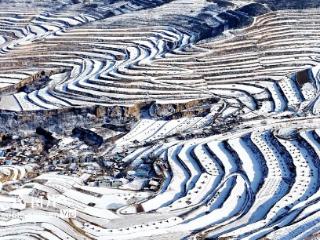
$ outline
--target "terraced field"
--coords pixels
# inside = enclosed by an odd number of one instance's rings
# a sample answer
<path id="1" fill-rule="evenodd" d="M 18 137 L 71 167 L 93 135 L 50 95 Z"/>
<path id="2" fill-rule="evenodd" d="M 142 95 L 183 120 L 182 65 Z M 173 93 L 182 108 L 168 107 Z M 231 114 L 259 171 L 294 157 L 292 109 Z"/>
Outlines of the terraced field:
<path id="1" fill-rule="evenodd" d="M 0 119 L 2 124 L 0 150 L 0 239 L 250 239 L 318 239 L 320 232 L 320 118 L 320 56 L 319 47 L 320 14 L 318 1 L 284 1 L 158 0 L 54 1 L 16 1 L 0 2 Z M 41 134 L 44 148 L 32 146 L 30 139 Z M 13 154 L 20 149 L 27 149 L 24 153 Z M 70 153 L 77 155 L 73 160 L 69 158 Z M 18 140 L 22 141 L 12 150 Z"/>

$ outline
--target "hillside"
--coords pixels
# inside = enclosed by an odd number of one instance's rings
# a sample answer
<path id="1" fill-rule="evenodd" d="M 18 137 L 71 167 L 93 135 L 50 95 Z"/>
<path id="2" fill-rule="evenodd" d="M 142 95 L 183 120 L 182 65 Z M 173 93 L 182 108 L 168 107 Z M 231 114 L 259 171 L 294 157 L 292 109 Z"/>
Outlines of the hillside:
<path id="1" fill-rule="evenodd" d="M 46 1 L 1 0 L 0 6 L 0 239 L 190 239 L 318 239 L 320 232 L 320 180 L 320 97 L 320 20 L 319 1 L 231 0 L 112 0 L 90 1 L 66 0 Z"/>

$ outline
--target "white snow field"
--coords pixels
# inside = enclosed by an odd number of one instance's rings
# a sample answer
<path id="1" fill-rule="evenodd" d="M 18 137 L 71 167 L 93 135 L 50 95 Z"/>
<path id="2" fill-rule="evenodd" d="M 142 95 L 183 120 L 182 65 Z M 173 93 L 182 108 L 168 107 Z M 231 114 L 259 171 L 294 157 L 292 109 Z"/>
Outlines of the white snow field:
<path id="1" fill-rule="evenodd" d="M 158 24 L 154 26 L 150 23 L 163 15 L 162 11 L 168 11 L 187 3 L 195 9 L 206 6 L 201 0 L 194 4 L 187 1 L 176 1 L 153 9 L 130 13 L 102 20 L 95 24 L 89 24 L 95 20 L 91 15 L 76 15 L 69 12 L 62 16 L 58 14 L 42 16 L 32 19 L 16 40 L 6 40 L 5 33 L 2 37 L 6 42 L 2 44 L 0 66 L 4 65 L 0 73 L 0 83 L 13 85 L 24 79 L 36 69 L 47 70 L 63 68 L 71 72 L 68 77 L 60 81 L 54 81 L 50 84 L 23 97 L 13 94 L 22 105 L 22 110 L 53 109 L 65 106 L 78 106 L 98 104 L 123 104 L 127 105 L 147 100 L 169 100 L 194 99 L 216 95 L 230 100 L 236 98 L 243 111 L 260 114 L 283 111 L 286 107 L 297 104 L 303 100 L 311 98 L 312 94 L 304 94 L 292 79 L 285 77 L 295 72 L 318 65 L 317 35 L 319 14 L 317 9 L 298 11 L 293 10 L 272 12 L 257 18 L 250 27 L 239 30 L 231 37 L 195 44 L 198 38 L 197 34 L 186 29 L 182 26 L 174 27 Z M 147 16 L 150 20 L 146 26 L 131 26 L 123 22 L 137 22 Z M 0 109 L 19 109 L 2 101 Z M 22 13 L 18 20 L 13 17 L 8 17 L 11 21 L 26 20 L 26 13 Z M 9 72 L 6 68 L 13 68 L 18 65 L 20 74 Z M 9 58 L 11 63 L 7 67 L 5 63 Z M 24 63 L 31 60 L 32 66 Z M 309 21 L 303 20 L 307 14 Z"/>
<path id="2" fill-rule="evenodd" d="M 118 169 L 101 169 L 101 162 L 89 162 L 73 169 L 44 170 L 45 164 L 35 160 L 15 165 L 6 157 L 0 157 L 0 239 L 50 240 L 165 239 L 319 239 L 320 233 L 320 50 L 320 8 L 303 3 L 291 6 L 295 0 L 288 0 L 287 5 L 280 7 L 272 1 L 262 0 L 250 1 L 162 0 L 38 1 L 0 1 L 0 119 L 6 114 L 29 114 L 95 106 L 112 107 L 130 107 L 151 102 L 168 109 L 151 107 L 141 113 L 139 118 L 120 137 L 109 140 L 99 149 L 103 162 L 115 158 L 129 169 L 125 174 Z M 190 107 L 195 114 L 187 114 L 189 109 L 178 108 L 184 104 L 189 106 L 194 101 L 205 101 L 201 108 L 210 110 L 203 115 L 194 107 Z M 74 140 L 65 138 L 58 143 L 67 146 Z M 111 178 L 114 184 L 103 184 L 102 180 Z M 76 215 L 68 216 L 66 210 L 73 210 Z"/>
<path id="3" fill-rule="evenodd" d="M 236 137 L 218 135 L 214 137 L 198 138 L 164 146 L 160 152 L 157 147 L 150 150 L 147 155 L 165 153 L 163 161 L 168 162 L 168 174 L 158 192 L 153 193 L 146 191 L 133 191 L 125 188 L 119 189 L 85 186 L 85 182 L 80 178 L 53 173 L 43 174 L 6 195 L 1 195 L 1 206 L 7 206 L 1 214 L 4 218 L 7 211 L 15 209 L 23 216 L 23 220 L 1 220 L 2 236 L 7 236 L 10 231 L 15 235 L 17 231 L 26 234 L 36 231 L 41 236 L 50 236 L 52 227 L 60 230 L 53 233 L 57 239 L 66 237 L 77 239 L 128 239 L 132 238 L 143 239 L 149 236 L 176 235 L 188 237 L 192 232 L 198 236 L 258 239 L 266 235 L 275 236 L 280 239 L 291 239 L 304 234 L 309 225 L 317 219 L 318 213 L 317 199 L 319 198 L 319 150 L 320 140 L 319 131 L 306 121 L 293 139 L 285 139 L 279 134 L 286 127 L 293 126 L 300 121 L 288 123 L 274 123 L 264 129 L 250 129 Z M 55 199 L 56 205 L 50 211 L 56 212 L 60 209 L 68 208 L 77 209 L 77 218 L 69 222 L 59 218 L 42 214 L 39 208 L 29 208 L 31 191 L 40 191 L 48 198 L 45 202 Z M 24 178 L 37 165 L 27 165 L 23 166 L 0 166 L 2 187 Z M 18 197 L 27 204 L 19 207 L 10 203 Z M 135 225 L 134 216 L 138 219 L 147 214 L 151 216 L 141 220 L 139 225 Z M 287 230 L 280 231 L 281 227 L 293 229 L 288 236 Z M 315 117 L 312 122 L 319 124 L 319 120 Z"/>

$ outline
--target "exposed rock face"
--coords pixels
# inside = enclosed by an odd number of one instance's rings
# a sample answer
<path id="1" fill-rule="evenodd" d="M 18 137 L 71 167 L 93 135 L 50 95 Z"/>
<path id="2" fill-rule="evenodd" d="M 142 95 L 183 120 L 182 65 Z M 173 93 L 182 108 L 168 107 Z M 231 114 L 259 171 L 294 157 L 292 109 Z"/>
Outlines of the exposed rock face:
<path id="1" fill-rule="evenodd" d="M 100 147 L 101 146 L 103 142 L 103 138 L 94 132 L 83 128 L 77 127 L 72 130 L 72 135 L 75 137 L 80 138 L 78 139 L 86 143 L 87 145 L 92 146 Z"/>
<path id="2" fill-rule="evenodd" d="M 105 123 L 115 125 L 113 126 L 125 124 L 129 126 L 145 116 L 141 113 L 148 111 L 151 115 L 153 117 L 161 119 L 175 119 L 183 117 L 187 117 L 202 116 L 206 114 L 210 111 L 210 106 L 219 100 L 212 98 L 208 99 L 204 99 L 188 101 L 183 103 L 170 103 L 166 104 L 158 103 L 148 104 L 150 103 L 139 103 L 129 107 L 123 106 L 97 106 L 77 108 L 67 108 L 54 110 L 42 111 L 22 112 L 0 111 L 0 119 L 1 125 L 0 129 L 4 132 L 16 131 L 35 130 L 39 127 L 51 129 L 53 131 L 60 131 L 56 128 L 72 129 L 76 127 L 77 125 L 85 127 L 94 124 L 101 124 Z"/>
<path id="3" fill-rule="evenodd" d="M 150 115 L 157 118 L 162 119 L 175 119 L 185 117 L 204 116 L 210 112 L 211 104 L 217 103 L 219 99 L 217 98 L 210 98 L 206 99 L 203 99 L 188 101 L 184 103 L 179 103 L 175 104 L 173 103 L 163 104 L 159 104 L 155 103 L 150 106 Z"/>
<path id="4" fill-rule="evenodd" d="M 58 140 L 53 137 L 51 132 L 48 131 L 40 127 L 39 127 L 37 128 L 36 129 L 36 133 L 44 138 L 44 150 L 47 151 L 56 144 L 57 144 Z"/>
<path id="5" fill-rule="evenodd" d="M 34 74 L 27 78 L 23 79 L 18 83 L 7 87 L 1 88 L 0 94 L 1 96 L 23 91 L 23 92 L 30 93 L 36 90 L 38 90 L 45 86 L 49 81 L 49 77 L 53 75 L 65 72 L 65 70 L 63 69 L 57 69 L 55 70 L 46 70 L 40 71 Z"/>

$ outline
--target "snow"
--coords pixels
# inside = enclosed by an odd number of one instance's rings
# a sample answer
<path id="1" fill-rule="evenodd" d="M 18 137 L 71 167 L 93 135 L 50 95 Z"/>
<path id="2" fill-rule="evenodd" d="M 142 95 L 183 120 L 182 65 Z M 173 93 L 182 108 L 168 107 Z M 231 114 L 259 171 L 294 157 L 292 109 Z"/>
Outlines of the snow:
<path id="1" fill-rule="evenodd" d="M 232 148 L 237 152 L 239 157 L 242 162 L 242 166 L 246 171 L 246 173 L 251 183 L 251 187 L 254 193 L 255 192 L 256 192 L 260 184 L 263 180 L 261 165 L 260 167 L 258 162 L 252 151 L 246 144 L 244 140 L 238 138 L 230 140 L 229 140 L 229 143 Z"/>

